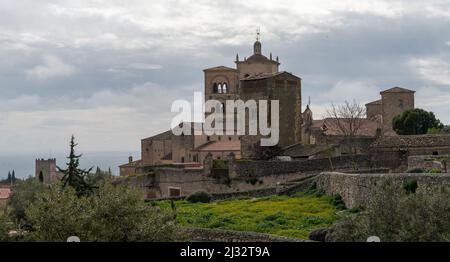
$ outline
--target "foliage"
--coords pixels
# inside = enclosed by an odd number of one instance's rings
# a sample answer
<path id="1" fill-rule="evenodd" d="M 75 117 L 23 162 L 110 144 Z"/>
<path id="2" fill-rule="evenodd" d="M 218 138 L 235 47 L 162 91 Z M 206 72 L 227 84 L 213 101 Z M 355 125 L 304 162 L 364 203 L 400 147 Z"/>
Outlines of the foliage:
<path id="1" fill-rule="evenodd" d="M 404 181 L 403 185 L 403 189 L 405 190 L 407 194 L 411 194 L 415 193 L 418 187 L 418 185 L 417 180 L 413 179 L 409 179 L 405 181 Z"/>
<path id="2" fill-rule="evenodd" d="M 422 109 L 417 108 L 408 110 L 397 116 L 393 118 L 393 128 L 397 134 L 402 135 L 410 135 L 427 134 L 428 130 L 434 128 L 441 129 L 445 126 L 436 118 L 433 112 L 428 112 Z"/>
<path id="3" fill-rule="evenodd" d="M 346 207 L 341 195 L 337 194 L 333 195 L 330 201 L 331 204 L 339 210 L 345 210 L 346 208 Z"/>
<path id="4" fill-rule="evenodd" d="M 86 180 L 88 184 L 93 185 L 98 185 L 112 180 L 112 175 L 111 170 L 105 171 L 101 170 L 98 166 L 95 173 L 90 173 L 86 175 Z"/>
<path id="5" fill-rule="evenodd" d="M 7 216 L 4 212 L 0 212 L 0 242 L 4 242 L 9 240 L 9 235 L 10 227 L 8 223 L 9 222 Z"/>
<path id="6" fill-rule="evenodd" d="M 98 190 L 98 194 L 89 196 L 79 196 L 74 188 L 69 187 L 62 191 L 59 186 L 53 186 L 38 196 L 37 200 L 25 211 L 32 225 L 32 229 L 26 235 L 27 240 L 40 241 L 65 241 L 70 236 L 78 236 L 83 241 L 171 241 L 177 238 L 177 227 L 172 212 L 163 210 L 147 205 L 138 191 L 125 187 L 115 187 L 108 183 L 104 183 Z"/>
<path id="7" fill-rule="evenodd" d="M 228 169 L 228 166 L 225 160 L 222 160 L 216 159 L 214 160 L 213 161 L 213 169 Z"/>
<path id="8" fill-rule="evenodd" d="M 436 127 L 430 128 L 428 129 L 427 133 L 430 134 L 450 134 L 450 126 L 446 125 L 441 128 Z"/>
<path id="9" fill-rule="evenodd" d="M 186 201 L 190 203 L 207 203 L 211 202 L 212 196 L 205 192 L 197 192 L 192 194 L 187 197 L 186 196 Z"/>
<path id="10" fill-rule="evenodd" d="M 386 180 L 380 184 L 367 208 L 363 211 L 356 214 L 346 214 L 333 225 L 330 235 L 330 240 L 335 241 L 361 241 L 365 242 L 369 236 L 378 236 L 383 242 L 400 241 L 450 241 L 450 208 L 449 193 L 448 189 L 442 189 L 427 193 L 419 192 L 408 194 L 406 190 L 399 190 L 399 185 L 395 185 L 392 180 Z"/>
<path id="11" fill-rule="evenodd" d="M 428 170 L 421 168 L 414 168 L 409 170 L 408 169 L 407 173 L 427 173 L 428 171 Z"/>
<path id="12" fill-rule="evenodd" d="M 34 202 L 38 195 L 45 191 L 46 186 L 41 183 L 35 178 L 30 177 L 27 179 L 22 181 L 18 181 L 14 185 L 12 189 L 14 193 L 12 194 L 9 202 L 12 212 L 12 216 L 15 221 L 22 223 L 27 224 L 25 213 L 25 211 L 28 207 L 28 206 Z"/>
<path id="13" fill-rule="evenodd" d="M 438 168 L 433 168 L 428 172 L 433 173 L 435 174 L 436 173 L 442 173 L 442 171 Z"/>
<path id="14" fill-rule="evenodd" d="M 75 148 L 77 145 L 75 142 L 74 136 L 72 135 L 70 143 L 70 154 L 67 158 L 70 160 L 67 164 L 67 169 L 62 169 L 58 166 L 58 170 L 64 174 L 63 178 L 61 179 L 62 183 L 62 187 L 65 188 L 68 186 L 73 187 L 76 191 L 78 196 L 84 196 L 89 195 L 93 193 L 95 187 L 87 181 L 87 175 L 91 172 L 92 168 L 88 169 L 89 170 L 79 168 L 79 158 L 83 155 L 75 155 Z"/>
<path id="15" fill-rule="evenodd" d="M 186 201 L 177 201 L 177 217 L 181 225 L 190 227 L 211 228 L 216 228 L 243 231 L 250 231 L 274 234 L 284 236 L 306 239 L 311 231 L 318 228 L 328 227 L 335 219 L 335 214 L 336 210 L 330 203 L 330 197 L 326 196 L 317 197 L 303 193 L 292 196 L 273 196 L 254 199 L 238 199 L 218 201 L 210 203 L 198 203 L 194 204 Z M 170 201 L 160 201 L 155 204 L 170 210 Z"/>

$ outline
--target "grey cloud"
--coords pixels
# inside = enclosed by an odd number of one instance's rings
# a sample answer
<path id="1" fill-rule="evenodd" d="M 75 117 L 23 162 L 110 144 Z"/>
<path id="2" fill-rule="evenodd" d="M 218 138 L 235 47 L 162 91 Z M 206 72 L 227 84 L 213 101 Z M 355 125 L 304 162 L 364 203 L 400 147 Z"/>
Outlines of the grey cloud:
<path id="1" fill-rule="evenodd" d="M 135 149 L 140 138 L 165 130 L 170 122 L 170 103 L 176 99 L 191 98 L 193 91 L 203 90 L 203 69 L 217 65 L 234 66 L 235 53 L 239 53 L 241 58 L 251 54 L 255 27 L 262 26 L 263 53 L 281 57 L 281 68 L 303 77 L 303 104 L 310 95 L 317 118 L 331 102 L 337 103 L 355 98 L 362 103 L 378 98 L 380 90 L 397 85 L 418 90 L 417 105 L 435 111 L 439 118 L 450 124 L 448 105 L 434 95 L 443 98 L 449 91 L 450 31 L 450 11 L 445 1 L 359 1 L 261 1 L 156 1 L 137 0 L 125 6 L 122 1 L 19 1 L 7 0 L 0 4 L 0 126 L 1 133 L 0 146 L 4 151 L 22 148 L 35 149 L 66 146 L 67 135 L 78 132 L 93 150 Z"/>

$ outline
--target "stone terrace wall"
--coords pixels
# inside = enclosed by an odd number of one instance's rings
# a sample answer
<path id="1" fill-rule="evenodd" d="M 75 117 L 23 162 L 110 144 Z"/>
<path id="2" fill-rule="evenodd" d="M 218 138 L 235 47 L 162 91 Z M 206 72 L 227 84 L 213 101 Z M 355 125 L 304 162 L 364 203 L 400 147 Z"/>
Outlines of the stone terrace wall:
<path id="1" fill-rule="evenodd" d="M 238 231 L 215 229 L 189 228 L 184 229 L 190 241 L 197 242 L 310 242 L 305 240 L 291 238 L 267 234 L 252 232 L 242 231 Z"/>
<path id="2" fill-rule="evenodd" d="M 367 206 L 377 186 L 377 183 L 386 178 L 392 178 L 394 181 L 400 188 L 406 180 L 416 180 L 418 185 L 417 192 L 430 192 L 437 189 L 442 186 L 450 186 L 450 174 L 419 174 L 401 173 L 379 174 L 348 174 L 332 172 L 323 172 L 317 178 L 316 183 L 318 188 L 323 190 L 329 195 L 337 194 L 341 195 L 347 207 L 350 208 Z"/>
<path id="3" fill-rule="evenodd" d="M 437 169 L 443 171 L 444 168 L 443 165 L 440 161 L 435 160 L 435 159 L 440 156 L 426 155 L 424 156 L 409 156 L 408 159 L 408 168 L 409 170 L 417 168 L 425 169 L 429 170 L 433 169 Z"/>
<path id="4" fill-rule="evenodd" d="M 230 173 L 235 173 L 231 176 L 242 177 L 258 177 L 275 175 L 304 172 L 318 172 L 331 170 L 329 159 L 314 159 L 316 160 L 300 161 L 252 161 L 246 160 L 234 162 L 230 167 Z M 355 167 L 358 168 L 371 168 L 371 160 L 370 156 L 364 155 L 358 155 L 356 156 L 344 156 L 332 158 L 332 162 L 335 169 L 350 169 Z"/>

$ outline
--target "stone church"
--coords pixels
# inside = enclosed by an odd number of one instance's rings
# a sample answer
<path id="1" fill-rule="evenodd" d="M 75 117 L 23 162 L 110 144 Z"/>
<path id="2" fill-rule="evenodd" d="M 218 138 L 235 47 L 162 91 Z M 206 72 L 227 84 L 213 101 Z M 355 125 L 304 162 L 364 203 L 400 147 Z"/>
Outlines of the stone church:
<path id="1" fill-rule="evenodd" d="M 234 62 L 236 66 L 232 68 L 224 66 L 217 66 L 203 70 L 204 74 L 204 90 L 205 100 L 216 100 L 221 103 L 223 112 L 225 112 L 225 100 L 256 100 L 279 100 L 279 138 L 278 147 L 283 149 L 282 156 L 286 156 L 292 159 L 306 159 L 323 158 L 326 153 L 332 146 L 335 156 L 356 153 L 345 150 L 345 139 L 337 124 L 341 119 L 329 118 L 314 120 L 312 110 L 308 104 L 305 111 L 301 113 L 301 91 L 302 85 L 301 78 L 291 73 L 279 70 L 280 62 L 278 56 L 274 59 L 271 52 L 268 56 L 263 55 L 261 43 L 258 36 L 253 46 L 253 54 L 242 59 L 237 54 Z M 192 122 L 192 133 L 175 137 L 171 130 L 141 140 L 141 159 L 133 161 L 130 156 L 128 163 L 119 166 L 121 176 L 139 173 L 145 173 L 146 168 L 165 165 L 181 165 L 188 169 L 202 169 L 205 157 L 210 156 L 216 160 L 226 160 L 230 154 L 236 159 L 256 159 L 257 149 L 261 136 L 241 135 L 194 135 Z M 357 154 L 365 154 L 372 143 L 381 136 L 396 136 L 392 128 L 392 119 L 406 110 L 414 108 L 414 91 L 398 87 L 394 87 L 380 92 L 381 99 L 366 104 L 366 116 L 360 120 L 361 124 L 353 142 L 356 147 Z"/>
<path id="2" fill-rule="evenodd" d="M 291 73 L 279 70 L 280 62 L 278 56 L 274 59 L 271 52 L 269 57 L 263 55 L 261 43 L 258 36 L 253 46 L 253 54 L 242 59 L 237 54 L 234 62 L 236 67 L 217 66 L 203 70 L 204 74 L 204 89 L 205 101 L 214 99 L 220 101 L 225 108 L 225 100 L 235 100 L 239 99 L 244 101 L 251 100 L 279 100 L 279 113 L 280 117 L 279 124 L 280 130 L 278 147 L 285 147 L 296 144 L 301 143 L 301 123 L 302 119 L 301 106 L 301 78 Z M 177 136 L 173 135 L 171 129 L 160 134 L 150 137 L 141 140 L 141 159 L 134 161 L 130 156 L 129 163 L 120 166 L 120 174 L 124 176 L 136 173 L 148 166 L 171 164 L 181 164 L 191 168 L 201 167 L 206 156 L 211 154 L 213 159 L 226 159 L 231 152 L 236 158 L 252 158 L 255 145 L 259 140 L 260 136 L 236 135 L 196 135 L 192 134 Z"/>

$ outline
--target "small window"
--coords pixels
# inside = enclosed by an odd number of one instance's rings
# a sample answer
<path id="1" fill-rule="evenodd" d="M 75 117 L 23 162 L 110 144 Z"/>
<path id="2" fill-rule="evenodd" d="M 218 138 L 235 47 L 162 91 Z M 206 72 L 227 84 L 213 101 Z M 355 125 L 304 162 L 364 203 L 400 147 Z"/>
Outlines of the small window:
<path id="1" fill-rule="evenodd" d="M 183 157 L 181 157 L 181 163 L 184 163 L 185 162 L 185 158 Z"/>
<path id="2" fill-rule="evenodd" d="M 227 85 L 228 84 L 224 83 L 222 85 L 222 93 L 227 93 Z"/>
<path id="3" fill-rule="evenodd" d="M 228 137 L 228 140 L 231 141 L 233 139 L 230 137 Z"/>
<path id="4" fill-rule="evenodd" d="M 208 141 L 210 141 L 210 136 L 207 136 L 206 139 Z"/>
<path id="5" fill-rule="evenodd" d="M 438 151 L 434 151 L 433 150 L 432 155 L 439 155 Z"/>
<path id="6" fill-rule="evenodd" d="M 214 83 L 213 86 L 213 93 L 218 93 L 218 87 L 217 83 Z"/>
<path id="7" fill-rule="evenodd" d="M 168 188 L 169 193 L 169 197 L 180 197 L 181 195 L 181 188 L 171 187 Z"/>
<path id="8" fill-rule="evenodd" d="M 219 142 L 221 140 L 221 136 L 219 136 L 218 138 Z"/>
<path id="9" fill-rule="evenodd" d="M 219 156 L 216 158 L 219 160 L 222 158 Z"/>
<path id="10" fill-rule="evenodd" d="M 404 107 L 404 104 L 403 99 L 399 99 L 399 107 L 402 108 Z"/>

